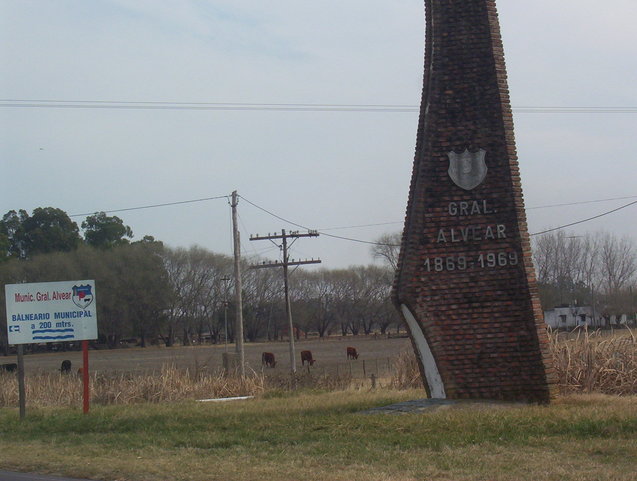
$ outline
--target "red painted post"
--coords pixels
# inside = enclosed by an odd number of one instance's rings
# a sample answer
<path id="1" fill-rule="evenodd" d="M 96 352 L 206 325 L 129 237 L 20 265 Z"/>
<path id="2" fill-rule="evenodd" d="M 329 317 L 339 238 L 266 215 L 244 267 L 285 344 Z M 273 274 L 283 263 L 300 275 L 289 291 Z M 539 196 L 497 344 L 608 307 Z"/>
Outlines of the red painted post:
<path id="1" fill-rule="evenodd" d="M 88 350 L 88 340 L 82 340 L 83 362 L 83 411 L 85 414 L 89 412 L 89 373 Z"/>

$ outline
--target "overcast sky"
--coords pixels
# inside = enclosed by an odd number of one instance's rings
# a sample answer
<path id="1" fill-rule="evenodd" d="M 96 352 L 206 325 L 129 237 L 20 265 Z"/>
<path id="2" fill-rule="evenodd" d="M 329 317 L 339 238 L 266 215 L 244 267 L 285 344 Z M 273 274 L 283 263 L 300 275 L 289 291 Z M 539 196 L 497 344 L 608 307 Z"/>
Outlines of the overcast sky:
<path id="1" fill-rule="evenodd" d="M 402 228 L 412 167 L 423 73 L 424 9 L 421 0 L 322 0 L 318 2 L 283 0 L 158 1 L 154 0 L 0 0 L 0 216 L 9 210 L 53 206 L 73 215 L 229 195 L 234 189 L 240 194 L 239 212 L 243 253 L 275 259 L 279 251 L 267 241 L 249 242 L 249 235 L 299 228 L 265 212 L 325 233 L 367 241 Z M 635 148 L 637 129 L 637 2 L 633 0 L 498 0 L 530 233 L 585 219 L 637 200 Z M 232 255 L 230 207 L 224 199 L 113 213 L 133 228 L 136 240 L 150 234 L 173 247 L 199 244 L 216 252 Z M 371 263 L 368 244 L 324 237 L 301 239 L 293 246 L 292 258 L 321 257 L 325 268 Z M 568 230 L 575 234 L 605 230 L 637 239 L 637 204 Z M 375 105 L 410 107 L 320 111 L 317 107 L 274 111 L 262 104 Z M 132 102 L 169 102 L 174 104 L 99 104 L 103 101 Z M 551 112 L 552 106 L 585 109 L 566 113 Z M 218 110 L 219 104 L 244 104 Z M 85 216 L 73 217 L 79 225 Z"/>

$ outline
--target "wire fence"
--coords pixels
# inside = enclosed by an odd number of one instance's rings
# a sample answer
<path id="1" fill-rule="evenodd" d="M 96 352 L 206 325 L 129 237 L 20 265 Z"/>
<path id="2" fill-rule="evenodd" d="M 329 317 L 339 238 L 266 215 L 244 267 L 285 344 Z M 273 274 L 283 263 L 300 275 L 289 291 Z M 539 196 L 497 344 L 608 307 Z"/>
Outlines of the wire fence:
<path id="1" fill-rule="evenodd" d="M 393 363 L 393 358 L 387 357 L 379 358 L 352 360 L 345 362 L 334 362 L 323 365 L 316 365 L 312 366 L 305 364 L 301 369 L 311 374 L 320 375 L 325 375 L 348 376 L 353 379 L 366 379 L 373 375 L 377 378 L 382 378 L 389 377 L 394 373 L 395 367 Z"/>

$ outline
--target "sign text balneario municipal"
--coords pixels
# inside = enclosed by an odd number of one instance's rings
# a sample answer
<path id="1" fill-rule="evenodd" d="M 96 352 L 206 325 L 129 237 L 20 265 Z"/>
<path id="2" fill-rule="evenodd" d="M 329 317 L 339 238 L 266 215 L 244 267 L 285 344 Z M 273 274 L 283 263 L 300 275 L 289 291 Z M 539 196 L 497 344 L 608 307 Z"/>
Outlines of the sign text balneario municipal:
<path id="1" fill-rule="evenodd" d="M 90 280 L 5 285 L 8 339 L 10 344 L 19 344 L 97 339 L 97 322 L 95 282 Z"/>

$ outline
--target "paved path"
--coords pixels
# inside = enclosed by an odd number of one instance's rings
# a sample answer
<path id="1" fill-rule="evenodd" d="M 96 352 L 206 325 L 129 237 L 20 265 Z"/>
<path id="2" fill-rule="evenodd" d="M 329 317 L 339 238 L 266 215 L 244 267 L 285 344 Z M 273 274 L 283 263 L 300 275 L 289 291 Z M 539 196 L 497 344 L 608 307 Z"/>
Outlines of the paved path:
<path id="1" fill-rule="evenodd" d="M 459 401 L 442 399 L 425 399 L 412 400 L 384 406 L 373 408 L 362 412 L 362 414 L 399 414 L 429 410 L 434 410 L 444 406 L 450 406 L 458 403 Z"/>
<path id="2" fill-rule="evenodd" d="M 506 402 L 473 400 L 459 400 L 437 399 L 430 399 L 426 398 L 422 399 L 412 400 L 380 407 L 374 408 L 361 412 L 361 414 L 399 414 L 423 412 L 431 411 L 447 407 L 456 407 L 460 408 L 464 407 L 487 406 L 485 407 L 523 406 L 527 404 L 522 403 Z"/>
<path id="3" fill-rule="evenodd" d="M 82 479 L 62 477 L 28 473 L 20 473 L 5 471 L 0 470 L 0 481 L 92 481 Z"/>

